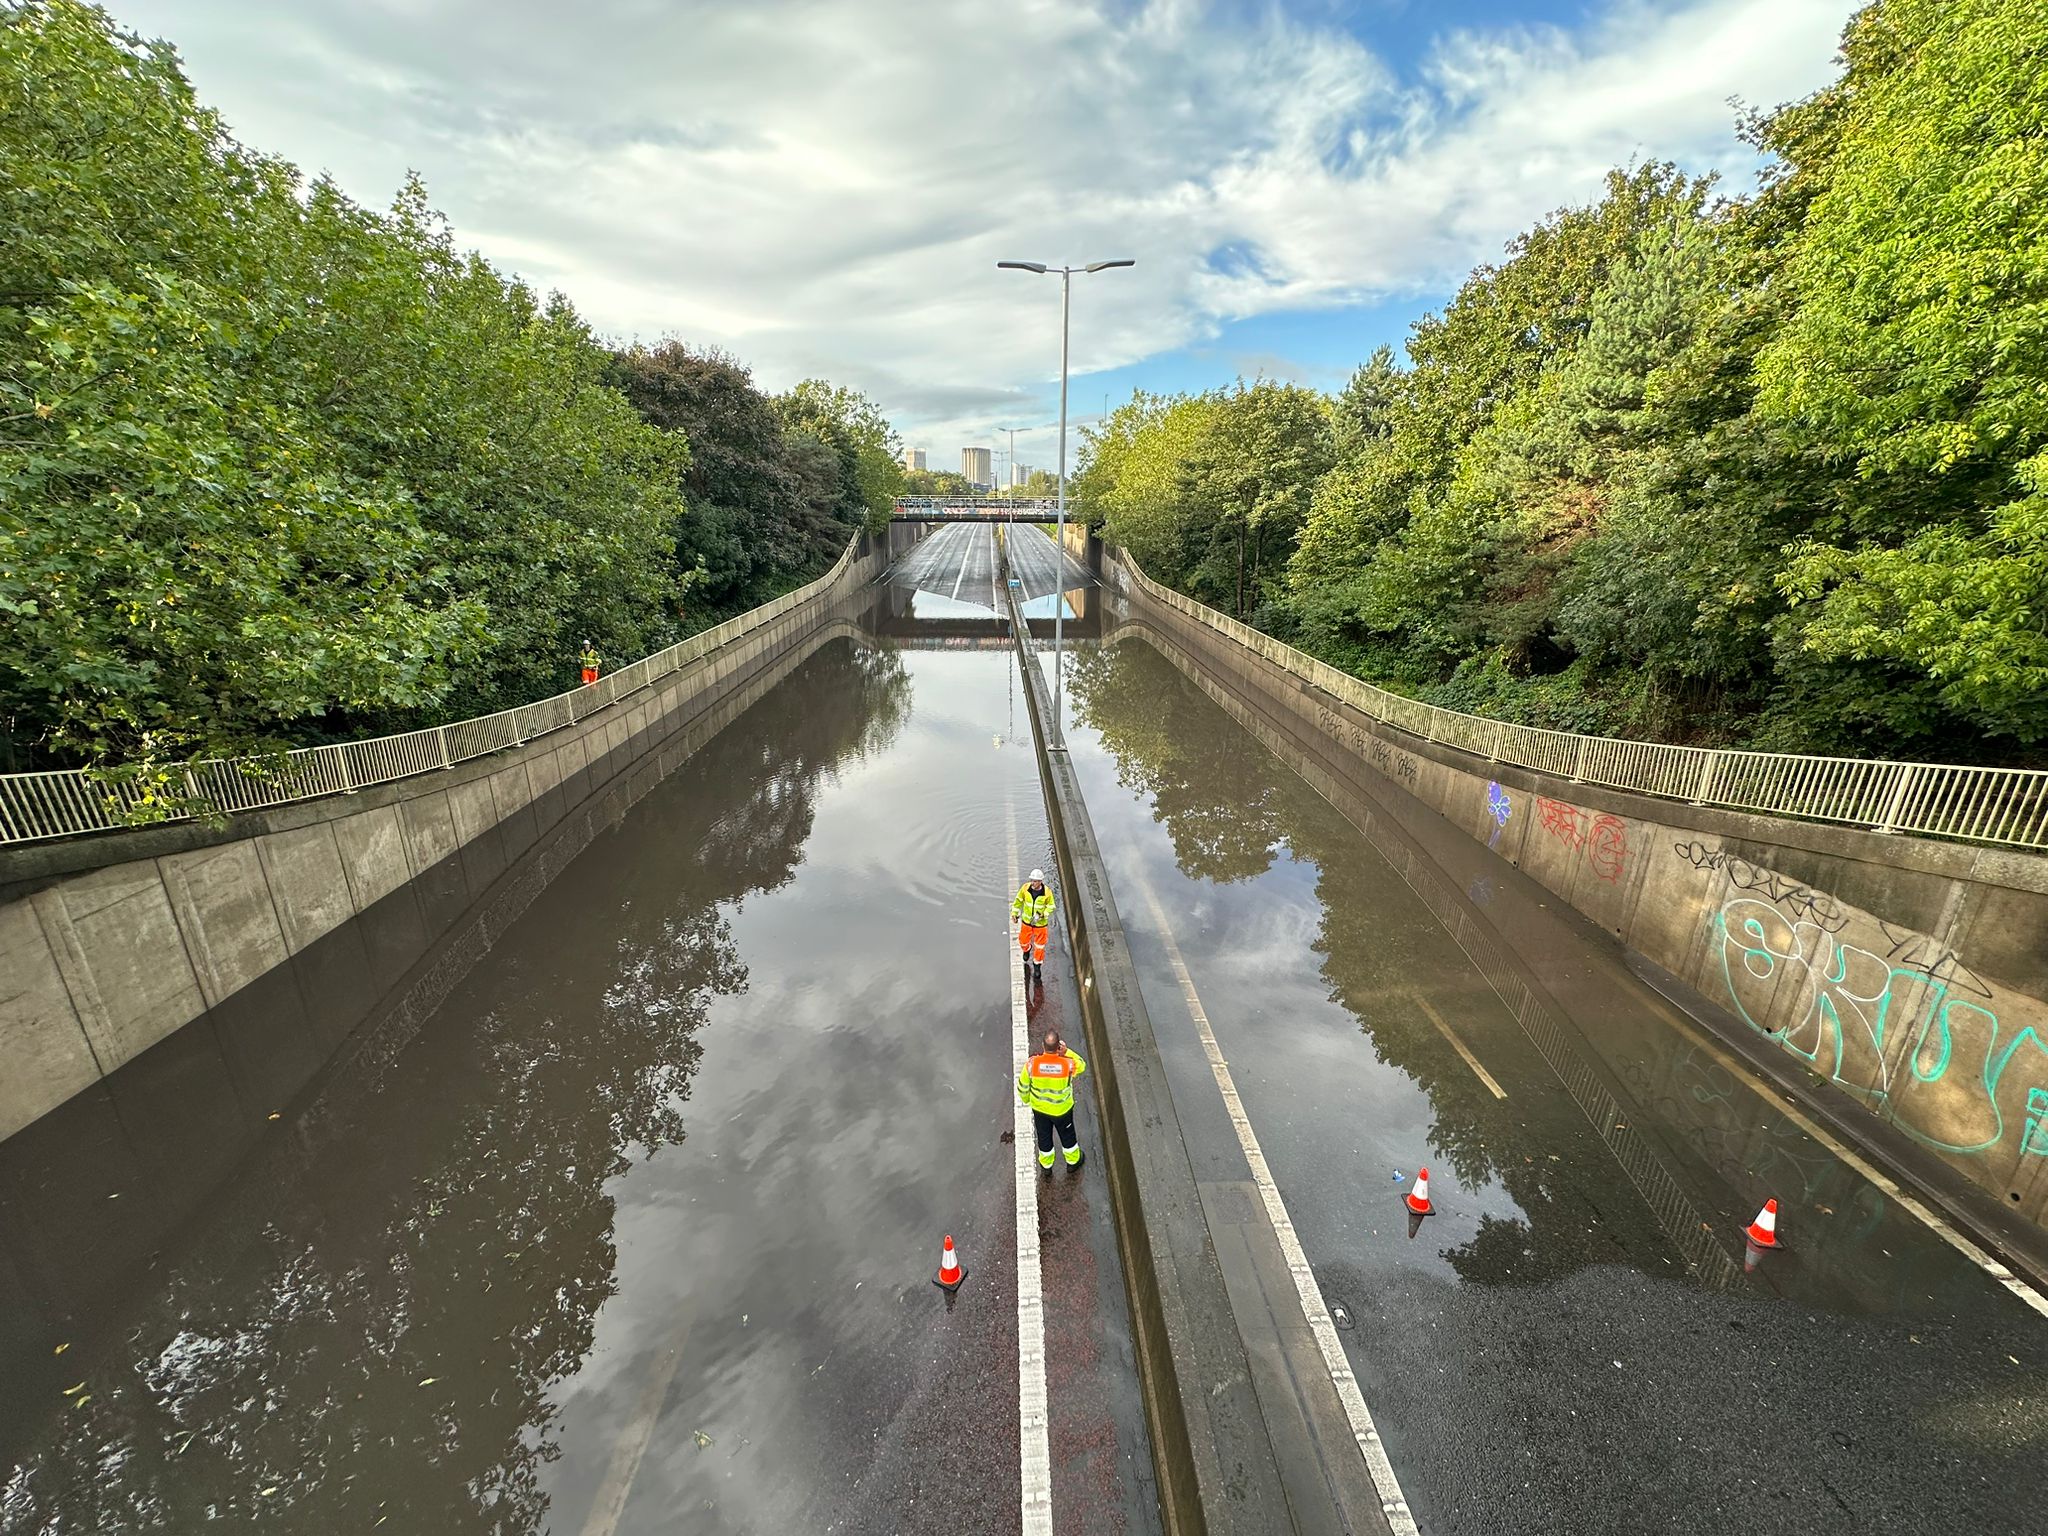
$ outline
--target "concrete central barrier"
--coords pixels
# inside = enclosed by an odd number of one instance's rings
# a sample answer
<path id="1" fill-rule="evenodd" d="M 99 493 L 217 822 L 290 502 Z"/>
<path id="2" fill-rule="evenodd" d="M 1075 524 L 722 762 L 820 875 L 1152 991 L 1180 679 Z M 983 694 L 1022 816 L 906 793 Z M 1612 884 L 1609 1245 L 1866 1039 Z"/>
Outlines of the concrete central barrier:
<path id="1" fill-rule="evenodd" d="M 1048 739 L 1053 708 L 1014 589 L 1007 601 L 1018 648 L 1087 1035 L 1114 1213 L 1164 1520 L 1171 1532 L 1389 1531 L 1384 1490 L 1375 1487 L 1301 1305 L 1282 1245 L 1248 1182 L 1198 1180 L 1091 820 L 1063 745 Z"/>

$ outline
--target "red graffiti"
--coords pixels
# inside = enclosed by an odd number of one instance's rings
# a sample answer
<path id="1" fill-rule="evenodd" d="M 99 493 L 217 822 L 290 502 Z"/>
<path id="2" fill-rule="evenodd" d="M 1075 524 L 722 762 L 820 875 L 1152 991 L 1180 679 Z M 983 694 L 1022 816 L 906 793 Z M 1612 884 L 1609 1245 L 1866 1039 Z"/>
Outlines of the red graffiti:
<path id="1" fill-rule="evenodd" d="M 1624 871 L 1628 851 L 1624 823 L 1612 815 L 1602 814 L 1595 819 L 1587 846 L 1588 862 L 1597 876 L 1608 883 L 1616 883 Z"/>
<path id="2" fill-rule="evenodd" d="M 1584 851 L 1589 865 L 1597 877 L 1609 883 L 1617 883 L 1625 870 L 1628 851 L 1625 824 L 1617 817 L 1604 813 L 1596 814 L 1561 801 L 1539 797 L 1536 802 L 1537 818 L 1540 826 L 1572 851 Z"/>

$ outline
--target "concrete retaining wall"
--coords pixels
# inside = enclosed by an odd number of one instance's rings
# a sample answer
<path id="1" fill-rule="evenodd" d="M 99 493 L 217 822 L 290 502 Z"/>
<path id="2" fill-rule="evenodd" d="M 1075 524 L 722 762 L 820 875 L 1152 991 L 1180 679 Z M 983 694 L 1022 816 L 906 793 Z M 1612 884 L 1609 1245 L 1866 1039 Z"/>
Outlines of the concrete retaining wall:
<path id="1" fill-rule="evenodd" d="M 238 816 L 222 829 L 184 823 L 8 852 L 0 863 L 0 1136 L 2 1140 L 203 1017 L 212 1023 L 230 1079 L 241 1075 L 249 1108 L 274 1109 L 462 919 L 529 851 L 646 755 L 740 690 L 803 639 L 922 530 L 892 530 L 886 545 L 867 549 L 814 599 L 740 636 L 702 660 L 582 721 L 507 752 L 377 788 Z M 234 1042 L 251 1031 L 266 1037 L 245 1053 Z"/>
<path id="2" fill-rule="evenodd" d="M 1742 1028 L 1842 1090 L 2013 1211 L 2045 1225 L 2048 1221 L 2048 859 L 2008 851 L 1926 841 L 1701 807 L 1559 780 L 1414 738 L 1371 718 L 1254 654 L 1221 632 L 1146 597 L 1114 555 L 1102 563 L 1122 611 L 1161 632 L 1268 711 L 1429 806 L 1691 989 Z"/>

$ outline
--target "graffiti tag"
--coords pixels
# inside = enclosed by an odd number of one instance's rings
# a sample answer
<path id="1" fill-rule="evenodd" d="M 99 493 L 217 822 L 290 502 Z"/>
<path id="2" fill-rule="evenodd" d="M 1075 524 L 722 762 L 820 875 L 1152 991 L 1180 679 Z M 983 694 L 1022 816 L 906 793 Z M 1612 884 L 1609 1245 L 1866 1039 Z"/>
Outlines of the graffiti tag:
<path id="1" fill-rule="evenodd" d="M 1489 839 L 1489 848 L 1496 847 L 1500 833 L 1505 827 L 1512 813 L 1512 802 L 1508 792 L 1497 782 L 1489 781 L 1488 788 L 1487 811 L 1494 823 L 1494 830 Z"/>
<path id="2" fill-rule="evenodd" d="M 1906 964 L 1895 958 L 1900 951 L 1920 961 L 1926 952 L 1893 939 L 1893 957 L 1845 943 L 1828 927 L 1755 896 L 1728 901 L 1714 919 L 1730 998 L 1740 1016 L 1931 1146 L 1958 1153 L 1987 1151 L 2002 1144 L 2006 1129 L 2000 1086 L 2017 1061 L 2022 1078 L 2048 1079 L 2048 1048 L 2031 1026 L 2001 1040 L 2002 1026 L 1986 988 L 1973 998 L 1957 996 L 1955 975 L 1936 975 L 1941 962 Z M 2048 1090 L 2030 1090 L 2020 1151 L 2048 1156 Z M 1774 1030 L 1763 1021 L 1773 1016 L 1786 1021 Z M 1983 982 L 1959 967 L 1979 989 Z"/>
<path id="3" fill-rule="evenodd" d="M 1957 989 L 1988 1000 L 1992 995 L 1989 985 L 1976 976 L 1951 950 L 1930 937 L 1880 921 L 1880 926 L 1891 946 L 1888 957 L 1893 965 L 1916 971 Z"/>
<path id="4" fill-rule="evenodd" d="M 1674 852 L 1698 870 L 1724 872 L 1735 888 L 1753 893 L 1790 911 L 1797 919 L 1833 933 L 1842 931 L 1850 917 L 1829 895 L 1721 849 L 1710 849 L 1696 841 L 1674 842 Z"/>
<path id="5" fill-rule="evenodd" d="M 1609 883 L 1616 883 L 1624 872 L 1628 853 L 1625 823 L 1611 814 L 1590 812 L 1562 801 L 1539 797 L 1536 802 L 1537 818 L 1543 829 L 1574 852 L 1583 850 L 1589 865 L 1599 878 Z"/>

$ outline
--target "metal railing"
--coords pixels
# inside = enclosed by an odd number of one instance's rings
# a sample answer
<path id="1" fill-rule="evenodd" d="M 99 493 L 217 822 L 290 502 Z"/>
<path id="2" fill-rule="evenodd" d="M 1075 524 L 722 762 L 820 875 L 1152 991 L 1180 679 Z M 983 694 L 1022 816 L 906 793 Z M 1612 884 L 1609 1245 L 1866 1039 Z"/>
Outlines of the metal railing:
<path id="1" fill-rule="evenodd" d="M 1366 683 L 1153 580 L 1126 554 L 1116 550 L 1109 558 L 1145 595 L 1233 639 L 1284 670 L 1368 715 L 1418 737 L 1574 782 L 1585 782 L 1682 801 L 1902 833 L 2036 849 L 2048 847 L 2048 771 L 1810 756 L 1682 746 L 1574 734 L 1476 716 L 1415 700 Z"/>
<path id="2" fill-rule="evenodd" d="M 856 534 L 829 572 L 804 586 L 586 685 L 533 703 L 432 728 L 366 740 L 294 749 L 277 758 L 200 760 L 181 768 L 184 795 L 222 812 L 245 811 L 362 788 L 436 770 L 518 745 L 583 719 L 829 591 L 853 563 L 861 539 Z M 191 820 L 191 812 L 147 818 L 142 788 L 98 781 L 82 769 L 69 769 L 0 775 L 0 846 L 128 827 L 140 820 Z"/>

